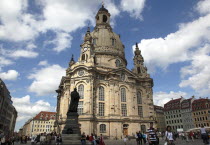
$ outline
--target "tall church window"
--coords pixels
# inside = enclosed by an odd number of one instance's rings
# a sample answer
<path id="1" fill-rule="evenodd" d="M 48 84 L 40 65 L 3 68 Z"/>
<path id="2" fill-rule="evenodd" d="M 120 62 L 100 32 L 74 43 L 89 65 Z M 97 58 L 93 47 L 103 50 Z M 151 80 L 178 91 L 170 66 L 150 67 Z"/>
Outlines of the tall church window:
<path id="1" fill-rule="evenodd" d="M 113 38 L 111 39 L 112 43 L 112 46 L 115 46 L 115 39 Z"/>
<path id="2" fill-rule="evenodd" d="M 93 45 L 96 45 L 96 38 L 94 38 L 93 41 Z"/>
<path id="3" fill-rule="evenodd" d="M 126 102 L 126 92 L 125 88 L 121 88 L 121 102 Z"/>
<path id="4" fill-rule="evenodd" d="M 84 97 L 84 85 L 80 84 L 78 87 L 78 92 L 80 96 L 80 99 L 83 99 Z"/>
<path id="5" fill-rule="evenodd" d="M 82 54 L 82 61 L 85 61 L 85 54 Z"/>
<path id="6" fill-rule="evenodd" d="M 99 99 L 100 101 L 104 101 L 104 87 L 100 86 L 99 89 Z"/>
<path id="7" fill-rule="evenodd" d="M 106 131 L 106 125 L 105 124 L 101 124 L 100 127 L 100 133 L 105 133 Z"/>
<path id="8" fill-rule="evenodd" d="M 143 111 L 142 106 L 138 106 L 138 115 L 141 117 L 143 117 Z"/>
<path id="9" fill-rule="evenodd" d="M 137 102 L 138 104 L 142 104 L 142 100 L 141 93 L 139 92 L 137 92 Z"/>
<path id="10" fill-rule="evenodd" d="M 138 74 L 141 73 L 140 67 L 137 67 L 137 70 Z"/>
<path id="11" fill-rule="evenodd" d="M 105 113 L 104 108 L 104 103 L 100 102 L 99 103 L 99 116 L 104 116 L 104 111 Z"/>
<path id="12" fill-rule="evenodd" d="M 122 116 L 127 116 L 127 105 L 125 104 L 121 104 L 121 108 Z"/>
<path id="13" fill-rule="evenodd" d="M 120 60 L 118 58 L 115 63 L 116 63 L 116 67 L 120 67 Z"/>
<path id="14" fill-rule="evenodd" d="M 81 115 L 83 114 L 83 101 L 79 101 L 78 104 L 78 114 Z"/>

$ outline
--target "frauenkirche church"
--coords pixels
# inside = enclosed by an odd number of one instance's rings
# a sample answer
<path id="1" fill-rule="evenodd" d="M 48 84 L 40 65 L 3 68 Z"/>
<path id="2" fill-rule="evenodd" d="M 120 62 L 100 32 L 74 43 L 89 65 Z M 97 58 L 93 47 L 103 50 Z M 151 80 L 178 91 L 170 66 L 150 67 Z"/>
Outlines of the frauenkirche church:
<path id="1" fill-rule="evenodd" d="M 123 135 L 130 135 L 135 134 L 136 131 L 146 131 L 150 122 L 155 122 L 154 118 L 153 95 L 153 80 L 147 72 L 147 69 L 144 65 L 144 60 L 137 44 L 135 51 L 133 60 L 134 64 L 134 68 L 130 70 L 126 68 L 127 64 L 125 56 L 124 46 L 122 43 L 118 34 L 114 33 L 110 24 L 110 14 L 107 9 L 102 6 L 99 10 L 95 18 L 96 20 L 96 26 L 91 33 L 89 28 L 84 36 L 84 41 L 81 45 L 81 51 L 79 59 L 77 62 L 72 58 L 66 71 L 66 76 L 63 76 L 57 91 L 58 94 L 57 99 L 57 132 L 61 132 L 64 126 L 69 105 L 70 99 L 70 93 L 76 87 L 80 95 L 80 99 L 78 107 L 79 118 L 79 122 L 81 125 L 81 132 L 85 132 L 87 134 L 96 133 L 97 135 L 102 134 L 111 138 L 119 138 Z"/>

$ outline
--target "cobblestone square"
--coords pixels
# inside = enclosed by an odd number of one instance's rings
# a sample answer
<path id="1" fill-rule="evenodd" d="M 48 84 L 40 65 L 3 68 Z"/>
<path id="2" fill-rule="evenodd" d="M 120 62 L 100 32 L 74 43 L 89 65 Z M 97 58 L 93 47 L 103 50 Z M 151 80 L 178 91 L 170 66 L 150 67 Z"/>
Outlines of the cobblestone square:
<path id="1" fill-rule="evenodd" d="M 178 139 L 175 143 L 175 145 L 204 145 L 201 139 L 196 139 L 193 143 L 193 141 L 186 142 L 185 140 Z M 125 145 L 123 141 L 124 140 L 105 140 L 105 144 L 108 145 Z M 127 141 L 126 145 L 137 145 L 136 141 L 134 140 L 136 139 L 131 139 L 133 140 Z M 163 141 L 161 138 L 160 143 L 159 145 L 164 145 L 164 139 Z M 27 145 L 31 145 L 30 141 L 29 143 L 28 141 Z M 19 143 L 15 143 L 15 145 L 19 145 L 21 144 Z M 142 145 L 148 145 L 148 143 L 144 144 Z M 50 144 L 53 145 L 55 145 L 55 143 Z M 40 143 L 36 144 L 39 145 L 40 145 Z M 20 145 L 25 145 L 26 144 L 22 144 Z M 208 145 L 210 145 L 209 143 Z"/>

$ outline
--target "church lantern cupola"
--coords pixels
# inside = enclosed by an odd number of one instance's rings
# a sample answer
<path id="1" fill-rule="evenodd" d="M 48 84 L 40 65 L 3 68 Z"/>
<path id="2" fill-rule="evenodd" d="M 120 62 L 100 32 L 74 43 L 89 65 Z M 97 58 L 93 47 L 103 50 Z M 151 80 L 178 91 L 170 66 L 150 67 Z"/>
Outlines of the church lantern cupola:
<path id="1" fill-rule="evenodd" d="M 105 5 L 102 5 L 102 6 L 99 10 L 95 18 L 96 20 L 96 26 L 101 25 L 106 25 L 110 26 L 110 16 L 111 16 L 107 9 L 103 6 Z"/>

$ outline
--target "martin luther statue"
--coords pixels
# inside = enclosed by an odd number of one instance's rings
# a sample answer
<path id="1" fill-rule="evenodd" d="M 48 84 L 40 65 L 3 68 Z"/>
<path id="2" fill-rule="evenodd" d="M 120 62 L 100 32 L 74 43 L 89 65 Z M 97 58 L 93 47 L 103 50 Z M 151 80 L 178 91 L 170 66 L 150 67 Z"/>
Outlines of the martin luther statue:
<path id="1" fill-rule="evenodd" d="M 71 99 L 69 108 L 68 112 L 77 112 L 78 104 L 80 98 L 79 93 L 78 93 L 76 88 L 73 89 L 75 90 L 71 92 Z"/>

